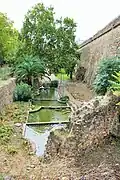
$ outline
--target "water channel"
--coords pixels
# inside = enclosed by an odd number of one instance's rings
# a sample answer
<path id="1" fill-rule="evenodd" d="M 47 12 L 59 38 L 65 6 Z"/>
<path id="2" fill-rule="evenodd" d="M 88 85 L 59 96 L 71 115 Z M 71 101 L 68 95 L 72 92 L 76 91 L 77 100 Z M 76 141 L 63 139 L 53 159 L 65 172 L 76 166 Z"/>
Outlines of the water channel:
<path id="1" fill-rule="evenodd" d="M 47 144 L 48 137 L 51 131 L 53 131 L 53 129 L 58 129 L 66 126 L 65 124 L 59 123 L 60 124 L 44 125 L 26 125 L 25 132 L 24 134 L 26 139 L 27 139 L 34 143 L 36 147 L 36 155 L 41 156 L 44 154 L 45 148 L 46 142 Z M 64 121 L 68 121 L 70 112 L 70 109 L 61 109 L 63 108 L 57 109 L 53 109 L 45 108 L 33 113 L 29 113 L 28 122 L 28 123 L 43 122 L 54 122 L 58 121 L 59 122 Z M 33 109 L 36 109 L 41 106 L 55 106 L 53 107 L 60 106 L 66 106 L 66 104 L 62 104 L 57 101 L 58 97 L 58 89 L 50 89 L 44 90 L 44 89 L 39 93 L 41 94 L 36 96 L 34 101 L 32 101 L 32 105 Z"/>

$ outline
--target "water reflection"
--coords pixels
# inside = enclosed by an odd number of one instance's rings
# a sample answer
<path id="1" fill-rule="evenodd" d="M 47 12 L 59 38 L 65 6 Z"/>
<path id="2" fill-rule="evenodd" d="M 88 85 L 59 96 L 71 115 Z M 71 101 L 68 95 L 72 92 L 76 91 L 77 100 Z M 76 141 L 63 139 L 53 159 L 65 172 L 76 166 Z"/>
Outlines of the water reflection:
<path id="1" fill-rule="evenodd" d="M 30 142 L 34 143 L 36 148 L 36 155 L 39 156 L 43 156 L 45 150 L 45 146 L 47 142 L 48 138 L 48 137 L 50 133 L 53 129 L 59 129 L 66 126 L 67 125 L 58 124 L 60 125 L 44 126 L 26 126 L 25 134 L 25 138 L 29 140 L 30 140 Z"/>

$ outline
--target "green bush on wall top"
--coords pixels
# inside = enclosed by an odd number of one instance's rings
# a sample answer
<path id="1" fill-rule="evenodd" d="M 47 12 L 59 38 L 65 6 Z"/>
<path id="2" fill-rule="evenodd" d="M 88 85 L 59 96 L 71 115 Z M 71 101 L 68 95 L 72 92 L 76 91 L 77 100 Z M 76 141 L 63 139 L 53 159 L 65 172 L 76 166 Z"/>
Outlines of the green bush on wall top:
<path id="1" fill-rule="evenodd" d="M 50 87 L 57 88 L 58 86 L 58 82 L 59 84 L 58 80 L 53 80 L 52 82 L 51 80 Z"/>
<path id="2" fill-rule="evenodd" d="M 100 63 L 98 68 L 96 77 L 93 84 L 93 87 L 96 93 L 99 94 L 103 95 L 108 91 L 106 90 L 110 87 L 110 83 L 109 80 L 114 80 L 114 77 L 112 75 L 116 73 L 114 72 L 119 72 L 120 70 L 120 59 L 116 57 L 109 59 L 103 59 Z"/>
<path id="3" fill-rule="evenodd" d="M 13 96 L 15 102 L 16 101 L 27 101 L 32 98 L 32 90 L 30 85 L 29 87 L 29 85 L 22 82 L 19 84 L 17 84 L 16 88 L 15 88 Z"/>
<path id="4" fill-rule="evenodd" d="M 114 93 L 120 96 L 120 72 L 119 72 L 117 73 L 115 74 L 117 75 L 111 75 L 114 77 L 114 81 L 109 81 L 111 86 L 110 89 L 113 90 Z"/>

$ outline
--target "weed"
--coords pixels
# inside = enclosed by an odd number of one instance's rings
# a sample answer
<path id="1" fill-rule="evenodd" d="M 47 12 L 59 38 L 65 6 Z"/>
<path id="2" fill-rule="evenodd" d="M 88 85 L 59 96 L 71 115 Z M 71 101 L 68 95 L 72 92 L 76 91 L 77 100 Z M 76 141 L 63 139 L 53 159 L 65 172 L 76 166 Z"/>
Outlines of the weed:
<path id="1" fill-rule="evenodd" d="M 7 152 L 12 155 L 16 154 L 18 151 L 18 149 L 16 147 L 12 146 L 8 146 L 7 148 Z"/>
<path id="2" fill-rule="evenodd" d="M 13 128 L 7 125 L 1 125 L 0 128 L 0 143 L 4 144 L 8 142 L 10 139 L 10 137 L 13 133 Z"/>
<path id="3" fill-rule="evenodd" d="M 0 180 L 4 180 L 4 178 L 2 174 L 0 174 Z"/>

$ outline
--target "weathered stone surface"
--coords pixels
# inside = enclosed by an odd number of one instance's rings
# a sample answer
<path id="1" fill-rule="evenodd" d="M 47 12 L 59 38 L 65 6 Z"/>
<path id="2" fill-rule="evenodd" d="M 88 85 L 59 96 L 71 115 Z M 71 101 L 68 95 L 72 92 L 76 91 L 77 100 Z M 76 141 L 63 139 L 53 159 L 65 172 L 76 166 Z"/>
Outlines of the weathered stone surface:
<path id="1" fill-rule="evenodd" d="M 119 136 L 120 132 L 118 130 L 120 126 L 118 115 L 119 113 L 116 103 L 118 102 L 118 98 L 110 93 L 109 93 L 104 96 L 95 97 L 95 98 L 88 102 L 81 102 L 81 106 L 79 107 L 75 106 L 71 114 L 70 121 L 70 128 L 68 136 L 65 137 L 64 141 L 59 137 L 54 135 L 54 132 L 49 135 L 45 156 L 50 161 L 51 157 L 58 156 L 73 158 L 77 160 L 79 159 L 78 157 L 85 155 L 83 154 L 89 152 L 96 147 L 103 143 L 107 140 L 111 133 L 117 136 Z M 117 124 L 116 126 L 116 122 L 117 120 Z M 73 106 L 72 102 L 71 105 Z"/>
<path id="2" fill-rule="evenodd" d="M 47 162 L 51 160 L 51 156 L 52 158 L 59 155 L 60 147 L 62 142 L 62 138 L 59 137 L 55 135 L 54 130 L 52 133 L 51 131 L 49 138 L 48 136 L 48 141 L 46 147 L 46 149 L 44 157 L 45 161 L 47 161 Z"/>
<path id="3" fill-rule="evenodd" d="M 9 79 L 5 81 L 0 82 L 0 112 L 4 106 L 9 104 L 13 102 L 13 92 L 15 88 L 16 84 L 15 86 L 15 80 L 16 79 L 13 78 Z"/>
<path id="4" fill-rule="evenodd" d="M 77 70 L 76 74 L 75 77 L 76 75 L 76 80 L 78 80 L 83 81 L 85 76 L 86 69 L 83 67 L 79 67 Z"/>
<path id="5" fill-rule="evenodd" d="M 12 180 L 12 177 L 10 176 L 6 176 L 5 175 L 4 180 Z"/>

